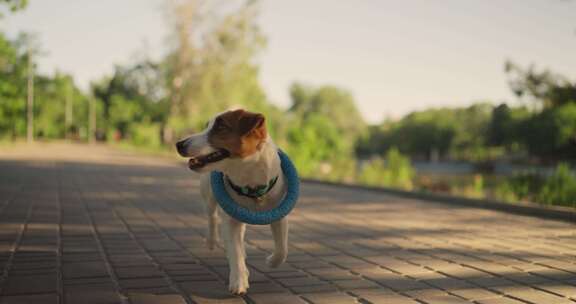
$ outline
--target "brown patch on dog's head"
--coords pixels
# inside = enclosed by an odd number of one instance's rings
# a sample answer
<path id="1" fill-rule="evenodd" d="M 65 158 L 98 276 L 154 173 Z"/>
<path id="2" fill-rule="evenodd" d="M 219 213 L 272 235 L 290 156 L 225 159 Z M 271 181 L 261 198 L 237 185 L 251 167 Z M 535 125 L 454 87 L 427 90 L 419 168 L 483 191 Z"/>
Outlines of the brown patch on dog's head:
<path id="1" fill-rule="evenodd" d="M 267 132 L 265 124 L 265 118 L 262 114 L 249 112 L 244 110 L 236 110 L 223 113 L 216 118 L 212 127 L 208 134 L 208 141 L 213 147 L 228 150 L 232 157 L 245 157 L 251 155 L 260 149 L 261 145 L 267 137 Z"/>

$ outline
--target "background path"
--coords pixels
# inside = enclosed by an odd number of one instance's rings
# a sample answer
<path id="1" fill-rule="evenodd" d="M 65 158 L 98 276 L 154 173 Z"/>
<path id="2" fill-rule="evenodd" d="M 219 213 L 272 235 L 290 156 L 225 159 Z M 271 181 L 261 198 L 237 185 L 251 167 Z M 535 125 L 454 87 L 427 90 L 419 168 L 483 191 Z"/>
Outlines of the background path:
<path id="1" fill-rule="evenodd" d="M 63 144 L 35 144 L 0 148 L 0 303 L 175 303 L 443 303 L 576 303 L 576 226 L 571 224 L 484 210 L 453 206 L 391 196 L 363 190 L 341 189 L 333 186 L 304 184 L 301 202 L 291 216 L 290 251 L 288 263 L 277 269 L 269 269 L 263 261 L 273 246 L 268 227 L 249 226 L 247 237 L 248 262 L 251 270 L 251 288 L 245 298 L 228 296 L 226 285 L 227 263 L 222 249 L 208 251 L 203 244 L 206 224 L 198 192 L 198 179 L 185 165 L 166 159 L 139 156 L 104 147 Z"/>

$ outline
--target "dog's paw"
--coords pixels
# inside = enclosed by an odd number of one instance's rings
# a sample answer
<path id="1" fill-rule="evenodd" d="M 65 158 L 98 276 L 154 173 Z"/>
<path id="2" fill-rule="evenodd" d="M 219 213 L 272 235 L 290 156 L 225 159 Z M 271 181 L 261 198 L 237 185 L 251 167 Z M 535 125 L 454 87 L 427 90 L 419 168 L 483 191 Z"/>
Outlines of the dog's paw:
<path id="1" fill-rule="evenodd" d="M 269 267 L 274 268 L 278 267 L 279 266 L 283 263 L 284 263 L 286 259 L 286 255 L 276 254 L 275 253 L 270 255 L 266 258 L 266 262 Z"/>
<path id="2" fill-rule="evenodd" d="M 243 276 L 241 276 L 237 278 L 230 278 L 229 287 L 228 286 L 230 293 L 231 293 L 238 296 L 246 294 L 249 287 L 248 278 Z"/>

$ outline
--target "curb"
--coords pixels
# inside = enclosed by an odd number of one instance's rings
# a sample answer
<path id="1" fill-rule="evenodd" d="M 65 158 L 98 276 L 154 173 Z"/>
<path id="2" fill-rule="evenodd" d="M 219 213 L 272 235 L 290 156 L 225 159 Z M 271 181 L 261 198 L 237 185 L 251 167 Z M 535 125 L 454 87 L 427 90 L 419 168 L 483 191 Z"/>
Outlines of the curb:
<path id="1" fill-rule="evenodd" d="M 526 203 L 513 204 L 494 200 L 477 199 L 440 194 L 421 192 L 414 192 L 382 187 L 369 186 L 350 184 L 346 184 L 305 178 L 301 180 L 308 183 L 342 187 L 352 189 L 357 189 L 390 194 L 408 198 L 413 198 L 434 203 L 440 203 L 464 207 L 478 208 L 501 211 L 509 213 L 535 217 L 563 221 L 572 223 L 576 223 L 576 209 L 566 207 L 554 206 L 549 206 Z"/>

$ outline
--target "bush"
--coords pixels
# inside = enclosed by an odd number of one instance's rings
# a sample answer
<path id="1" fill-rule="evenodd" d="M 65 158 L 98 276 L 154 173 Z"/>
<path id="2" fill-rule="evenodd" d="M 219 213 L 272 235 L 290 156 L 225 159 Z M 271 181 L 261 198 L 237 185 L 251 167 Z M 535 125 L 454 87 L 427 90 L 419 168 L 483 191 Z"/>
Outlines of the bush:
<path id="1" fill-rule="evenodd" d="M 547 178 L 542 188 L 539 192 L 536 197 L 537 202 L 546 204 L 570 206 L 576 207 L 576 178 L 570 169 L 569 165 L 565 163 L 560 163 L 553 174 Z"/>
<path id="2" fill-rule="evenodd" d="M 413 187 L 412 179 L 414 175 L 414 170 L 410 163 L 409 159 L 401 154 L 396 148 L 390 148 L 385 156 L 385 159 L 377 158 L 373 159 L 363 166 L 359 178 L 359 182 L 362 184 L 377 186 L 382 186 L 411 190 Z"/>
<path id="3" fill-rule="evenodd" d="M 517 199 L 522 200 L 532 200 L 534 195 L 539 192 L 544 182 L 544 178 L 539 175 L 535 173 L 520 173 L 522 174 L 517 174 L 510 178 L 507 183 Z"/>
<path id="4" fill-rule="evenodd" d="M 527 200 L 543 204 L 556 205 L 572 206 L 576 207 L 576 177 L 570 169 L 569 165 L 565 163 L 560 163 L 551 176 L 545 178 L 535 173 L 524 173 L 511 177 L 505 182 L 497 187 L 495 194 L 497 198 L 508 201 Z"/>
<path id="5" fill-rule="evenodd" d="M 552 108 L 546 109 L 534 116 L 524 122 L 521 132 L 524 143 L 531 154 L 550 159 L 574 159 L 576 154 L 576 145 L 574 145 L 574 134 L 576 134 L 576 103 L 571 103 Z"/>
<path id="6" fill-rule="evenodd" d="M 157 147 L 161 146 L 161 136 L 160 138 L 161 130 L 159 124 L 155 123 L 139 123 L 132 126 L 131 131 L 132 139 L 131 137 L 132 143 L 138 146 L 151 147 Z"/>
<path id="7" fill-rule="evenodd" d="M 353 183 L 355 181 L 356 173 L 356 165 L 357 163 L 355 159 L 348 157 L 338 157 L 331 160 L 327 163 L 322 164 L 319 169 L 320 173 L 327 172 L 319 176 L 319 178 L 324 179 L 335 182 Z M 325 168 L 329 168 L 329 170 L 325 170 Z"/>
<path id="8" fill-rule="evenodd" d="M 295 119 L 292 125 L 286 132 L 286 139 L 288 144 L 285 148 L 286 152 L 291 156 L 294 163 L 303 177 L 313 177 L 315 178 L 324 177 L 332 171 L 332 163 L 336 163 L 335 160 L 339 158 L 353 158 L 352 154 L 351 145 L 346 141 L 342 139 L 341 135 L 329 118 L 318 115 L 311 115 L 305 120 Z"/>
<path id="9" fill-rule="evenodd" d="M 516 194 L 515 194 L 514 190 L 508 182 L 504 182 L 502 183 L 497 185 L 494 191 L 494 197 L 497 199 L 507 202 L 516 202 L 520 200 Z"/>

